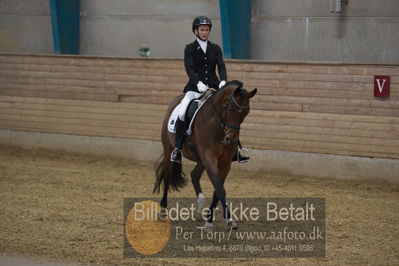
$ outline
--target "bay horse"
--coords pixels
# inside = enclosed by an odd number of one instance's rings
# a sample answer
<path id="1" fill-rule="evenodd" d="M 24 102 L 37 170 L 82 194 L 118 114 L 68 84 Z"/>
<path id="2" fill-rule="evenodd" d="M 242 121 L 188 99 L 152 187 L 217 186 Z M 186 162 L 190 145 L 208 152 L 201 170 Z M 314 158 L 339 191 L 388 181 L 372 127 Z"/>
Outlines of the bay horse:
<path id="1" fill-rule="evenodd" d="M 184 157 L 197 163 L 191 174 L 191 180 L 197 196 L 197 202 L 203 194 L 199 181 L 205 169 L 214 187 L 213 197 L 205 226 L 212 228 L 213 214 L 219 200 L 223 209 L 223 216 L 226 221 L 227 226 L 237 228 L 236 224 L 233 221 L 226 203 L 226 192 L 223 185 L 230 170 L 233 157 L 237 151 L 240 130 L 240 126 L 250 111 L 250 100 L 257 92 L 256 88 L 249 92 L 243 88 L 242 82 L 236 80 L 228 82 L 223 88 L 216 92 L 206 101 L 198 112 L 192 124 L 192 139 L 195 144 L 196 155 L 184 140 L 182 151 Z M 162 126 L 161 137 L 163 148 L 163 153 L 156 163 L 156 180 L 154 186 L 153 193 L 160 192 L 161 183 L 163 182 L 163 197 L 160 203 L 163 208 L 167 208 L 167 196 L 170 189 L 178 191 L 180 188 L 184 187 L 187 182 L 181 169 L 181 164 L 177 163 L 171 162 L 170 157 L 171 153 L 175 146 L 175 134 L 168 132 L 168 120 L 175 107 L 179 104 L 184 95 L 178 95 L 171 103 L 168 109 Z"/>

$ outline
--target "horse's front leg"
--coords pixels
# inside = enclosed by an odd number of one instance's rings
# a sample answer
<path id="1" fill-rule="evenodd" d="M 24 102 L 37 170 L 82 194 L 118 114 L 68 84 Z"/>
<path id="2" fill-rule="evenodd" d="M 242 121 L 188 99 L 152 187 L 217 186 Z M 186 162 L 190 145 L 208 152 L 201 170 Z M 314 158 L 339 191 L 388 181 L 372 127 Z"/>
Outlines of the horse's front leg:
<path id="1" fill-rule="evenodd" d="M 223 191 L 224 198 L 226 199 L 226 191 L 224 187 L 224 183 L 230 170 L 231 166 L 231 160 L 228 159 L 231 157 L 226 157 L 228 158 L 224 160 L 223 163 L 220 164 L 219 170 L 219 175 L 221 178 L 222 187 Z M 227 206 L 227 201 L 226 203 L 226 207 L 225 209 L 226 213 L 224 216 L 226 220 L 226 224 L 229 229 L 238 229 L 238 227 L 237 225 L 232 218 L 230 214 L 229 208 Z"/>
<path id="2" fill-rule="evenodd" d="M 213 227 L 214 214 L 216 206 L 217 206 L 218 199 L 215 191 L 213 194 L 213 198 L 210 206 L 209 211 L 207 218 L 207 221 L 205 223 L 205 227 L 208 229 L 212 229 Z"/>
<path id="3" fill-rule="evenodd" d="M 231 221 L 231 215 L 227 205 L 226 198 L 226 193 L 223 184 L 228 172 L 230 165 L 228 164 L 221 170 L 218 169 L 218 160 L 214 157 L 209 156 L 205 156 L 206 158 L 204 161 L 204 166 L 213 185 L 215 190 L 214 200 L 216 194 L 216 199 L 220 201 L 223 209 L 223 216 L 226 221 Z M 213 218 L 209 217 L 207 223 L 211 223 Z"/>
<path id="4" fill-rule="evenodd" d="M 215 179 L 214 181 L 215 193 L 222 206 L 223 210 L 223 216 L 226 221 L 227 221 L 231 220 L 231 216 L 230 211 L 227 204 L 226 197 L 226 192 L 224 188 L 223 183 L 219 176 L 219 174 Z"/>

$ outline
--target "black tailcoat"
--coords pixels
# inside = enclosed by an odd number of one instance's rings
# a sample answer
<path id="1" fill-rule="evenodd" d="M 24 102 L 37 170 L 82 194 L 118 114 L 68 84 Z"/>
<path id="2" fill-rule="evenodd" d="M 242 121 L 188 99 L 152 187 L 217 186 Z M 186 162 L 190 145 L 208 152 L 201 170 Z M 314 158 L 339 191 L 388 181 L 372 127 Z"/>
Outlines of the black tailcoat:
<path id="1" fill-rule="evenodd" d="M 198 92 L 197 85 L 198 82 L 201 81 L 206 85 L 217 90 L 221 79 L 227 81 L 226 67 L 224 63 L 222 51 L 218 45 L 213 43 L 208 40 L 207 45 L 206 53 L 204 53 L 196 39 L 195 41 L 191 43 L 186 45 L 184 55 L 184 60 L 185 68 L 189 78 L 188 82 L 184 89 L 184 92 L 191 91 Z M 220 81 L 216 74 L 216 67 L 217 65 Z"/>

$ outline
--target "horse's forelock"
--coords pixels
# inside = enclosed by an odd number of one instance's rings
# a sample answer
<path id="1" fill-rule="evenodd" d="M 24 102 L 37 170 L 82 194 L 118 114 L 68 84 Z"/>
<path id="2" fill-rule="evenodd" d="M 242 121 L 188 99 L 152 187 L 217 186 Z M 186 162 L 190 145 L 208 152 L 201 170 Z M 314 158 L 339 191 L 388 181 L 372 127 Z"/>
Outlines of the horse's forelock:
<path id="1" fill-rule="evenodd" d="M 238 96 L 240 98 L 236 100 L 239 101 L 240 101 L 240 105 L 248 105 L 249 103 L 249 93 L 247 89 L 243 88 L 242 87 Z"/>

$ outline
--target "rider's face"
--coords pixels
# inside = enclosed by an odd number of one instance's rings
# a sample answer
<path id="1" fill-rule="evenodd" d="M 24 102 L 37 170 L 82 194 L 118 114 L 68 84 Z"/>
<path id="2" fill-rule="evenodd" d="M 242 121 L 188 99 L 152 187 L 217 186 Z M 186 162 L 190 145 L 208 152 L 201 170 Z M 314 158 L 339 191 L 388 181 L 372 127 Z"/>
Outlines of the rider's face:
<path id="1" fill-rule="evenodd" d="M 204 41 L 208 39 L 210 32 L 210 26 L 208 25 L 200 25 L 195 31 L 197 35 L 200 39 Z"/>

